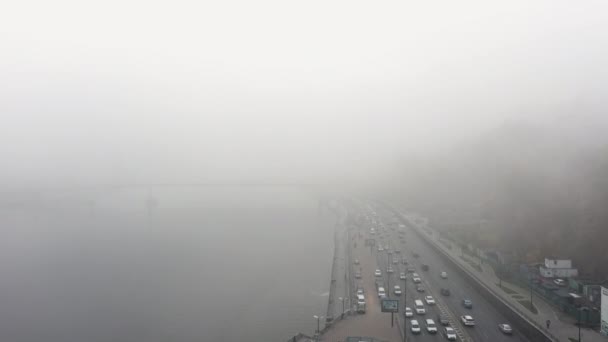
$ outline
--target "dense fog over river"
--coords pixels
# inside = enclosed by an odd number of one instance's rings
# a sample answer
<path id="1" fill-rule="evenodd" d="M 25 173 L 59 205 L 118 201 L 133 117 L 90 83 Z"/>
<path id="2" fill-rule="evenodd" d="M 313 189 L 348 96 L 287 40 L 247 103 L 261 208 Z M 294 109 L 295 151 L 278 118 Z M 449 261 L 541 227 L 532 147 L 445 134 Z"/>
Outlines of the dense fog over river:
<path id="1" fill-rule="evenodd" d="M 0 341 L 188 341 L 285 340 L 299 331 L 311 333 L 314 326 L 312 314 L 325 314 L 330 277 L 335 216 L 326 210 L 320 210 L 318 198 L 314 193 L 296 187 L 220 187 L 129 189 L 114 189 L 85 193 L 41 193 L 34 202 L 0 210 L 0 276 L 1 282 Z"/>

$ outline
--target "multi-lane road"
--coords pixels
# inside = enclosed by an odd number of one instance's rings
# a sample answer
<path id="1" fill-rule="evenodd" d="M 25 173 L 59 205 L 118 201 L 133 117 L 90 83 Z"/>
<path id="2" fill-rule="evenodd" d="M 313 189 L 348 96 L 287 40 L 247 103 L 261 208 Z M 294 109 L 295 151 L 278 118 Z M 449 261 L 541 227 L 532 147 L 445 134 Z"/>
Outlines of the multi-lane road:
<path id="1" fill-rule="evenodd" d="M 498 328 L 498 324 L 509 323 L 506 318 L 470 286 L 468 282 L 454 267 L 447 263 L 433 250 L 412 230 L 405 228 L 405 233 L 399 233 L 394 214 L 380 207 L 374 207 L 367 215 L 376 222 L 374 226 L 377 231 L 372 235 L 367 231 L 368 237 L 376 239 L 376 246 L 372 249 L 377 266 L 382 272 L 382 280 L 391 298 L 398 298 L 400 302 L 400 315 L 403 315 L 403 306 L 404 295 L 396 296 L 393 290 L 394 285 L 399 285 L 403 291 L 404 281 L 399 279 L 400 272 L 407 272 L 407 268 L 413 267 L 420 276 L 425 292 L 418 292 L 412 278 L 412 273 L 407 274 L 405 293 L 407 306 L 414 309 L 414 300 L 419 299 L 425 303 L 426 315 L 417 315 L 414 311 L 414 317 L 407 319 L 407 334 L 408 340 L 419 340 L 423 341 L 438 340 L 446 340 L 442 333 L 443 328 L 437 320 L 438 314 L 446 315 L 450 322 L 450 326 L 456 330 L 459 336 L 459 340 L 463 338 L 470 341 L 530 341 L 516 330 L 510 335 L 505 335 Z M 394 273 L 386 273 L 389 260 L 388 251 L 378 251 L 378 245 L 389 246 L 392 253 L 390 258 L 399 258 L 399 264 L 391 263 Z M 426 331 L 424 320 L 428 318 L 433 319 L 437 325 L 439 332 L 435 334 L 431 334 Z M 460 321 L 461 315 L 471 315 L 475 320 L 475 327 L 465 327 Z M 420 335 L 413 335 L 410 329 L 410 319 L 415 319 L 420 323 L 421 331 Z M 437 301 L 437 305 L 427 305 L 423 298 L 429 294 Z M 464 298 L 470 299 L 474 305 L 472 309 L 465 308 L 461 303 Z M 448 288 L 451 293 L 448 297 L 440 294 L 441 288 Z M 428 272 L 422 269 L 423 264 L 430 266 Z M 447 280 L 441 277 L 442 271 L 447 272 Z M 408 264 L 404 265 L 400 260 L 406 257 Z M 397 249 L 401 253 L 394 253 Z"/>

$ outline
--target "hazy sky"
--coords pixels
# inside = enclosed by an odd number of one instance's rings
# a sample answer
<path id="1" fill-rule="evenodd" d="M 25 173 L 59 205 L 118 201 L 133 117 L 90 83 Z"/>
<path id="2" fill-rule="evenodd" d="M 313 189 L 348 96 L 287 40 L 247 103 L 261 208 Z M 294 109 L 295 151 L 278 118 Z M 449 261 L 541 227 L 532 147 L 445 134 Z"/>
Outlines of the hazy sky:
<path id="1" fill-rule="evenodd" d="M 299 179 L 312 176 L 361 175 L 407 153 L 429 151 L 479 133 L 510 119 L 542 119 L 558 115 L 579 115 L 581 110 L 604 114 L 608 74 L 608 2 L 604 1 L 284 1 L 9 1 L 0 8 L 0 154 L 2 183 L 70 183 L 170 180 L 247 179 L 263 176 Z"/>

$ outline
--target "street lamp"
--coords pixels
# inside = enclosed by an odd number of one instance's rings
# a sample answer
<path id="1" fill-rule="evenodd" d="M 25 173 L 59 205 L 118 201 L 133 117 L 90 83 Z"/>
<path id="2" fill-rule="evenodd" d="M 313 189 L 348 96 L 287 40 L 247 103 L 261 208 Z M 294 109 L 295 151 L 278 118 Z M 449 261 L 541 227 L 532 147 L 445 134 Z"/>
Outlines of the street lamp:
<path id="1" fill-rule="evenodd" d="M 407 273 L 405 273 L 404 282 L 403 292 L 404 296 L 404 311 L 403 318 L 404 316 L 403 333 L 403 342 L 407 341 L 406 340 L 407 329 L 406 328 L 407 317 L 405 316 L 406 310 L 405 308 L 407 307 L 406 296 L 407 290 L 406 285 L 407 277 Z"/>
<path id="2" fill-rule="evenodd" d="M 317 325 L 316 336 L 316 341 L 319 341 L 320 329 L 320 320 L 324 317 L 322 316 L 313 315 L 313 319 L 314 317 L 317 321 Z"/>
<path id="3" fill-rule="evenodd" d="M 581 342 L 581 319 L 582 311 L 586 311 L 589 310 L 585 307 L 582 307 L 578 309 L 578 342 Z"/>

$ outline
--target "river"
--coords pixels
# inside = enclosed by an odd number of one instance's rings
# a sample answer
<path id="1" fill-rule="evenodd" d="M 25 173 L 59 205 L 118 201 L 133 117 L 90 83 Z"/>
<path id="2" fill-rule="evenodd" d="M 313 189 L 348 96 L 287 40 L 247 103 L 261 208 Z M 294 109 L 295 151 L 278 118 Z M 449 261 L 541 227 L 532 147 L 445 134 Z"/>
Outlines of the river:
<path id="1" fill-rule="evenodd" d="M 36 194 L 32 199 L 0 208 L 0 341 L 129 341 L 283 341 L 298 332 L 312 333 L 316 323 L 312 315 L 326 313 L 333 248 L 334 215 L 319 206 L 318 197 L 312 192 L 293 187 L 170 187 L 50 192 Z"/>

